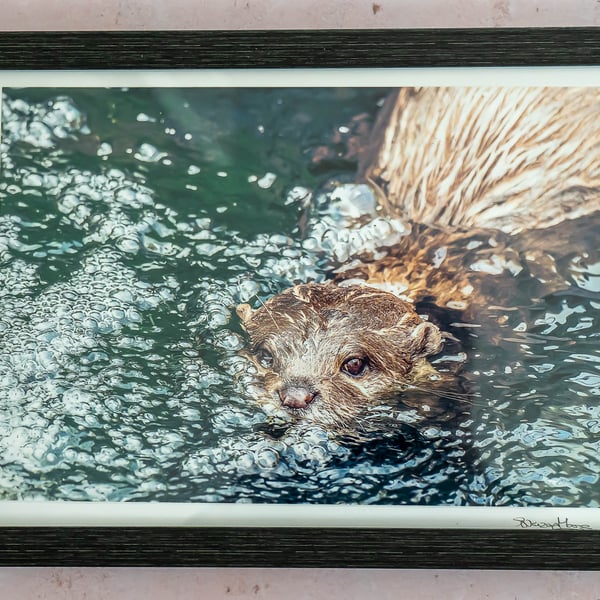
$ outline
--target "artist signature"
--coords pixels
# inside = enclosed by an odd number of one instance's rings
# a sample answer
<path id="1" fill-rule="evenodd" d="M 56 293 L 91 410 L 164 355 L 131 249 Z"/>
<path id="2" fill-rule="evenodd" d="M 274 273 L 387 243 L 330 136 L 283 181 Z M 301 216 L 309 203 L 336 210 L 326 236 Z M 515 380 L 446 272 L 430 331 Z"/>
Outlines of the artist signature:
<path id="1" fill-rule="evenodd" d="M 591 530 L 592 526 L 588 524 L 576 524 L 569 521 L 568 517 L 563 519 L 559 517 L 552 521 L 538 521 L 521 517 L 517 517 L 517 518 L 512 519 L 517 522 L 517 526 L 524 529 L 535 528 L 540 529 L 561 530 L 565 529 L 574 530 Z"/>

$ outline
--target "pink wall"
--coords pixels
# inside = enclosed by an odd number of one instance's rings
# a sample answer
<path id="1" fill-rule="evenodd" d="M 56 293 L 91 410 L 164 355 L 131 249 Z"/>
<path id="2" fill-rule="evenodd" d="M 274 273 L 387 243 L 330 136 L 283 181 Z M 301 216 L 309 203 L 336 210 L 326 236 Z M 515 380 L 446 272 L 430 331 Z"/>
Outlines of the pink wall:
<path id="1" fill-rule="evenodd" d="M 582 25 L 600 25 L 600 2 L 593 0 L 167 0 L 1 0 L 0 5 L 0 30 L 31 30 L 42 29 L 65 30 L 106 29 L 207 29 L 322 28 L 435 27 L 569 26 Z"/>
<path id="2" fill-rule="evenodd" d="M 67 599 L 104 600 L 218 600 L 222 599 L 285 600 L 356 600 L 368 598 L 375 600 L 527 600 L 597 600 L 600 587 L 600 576 L 596 573 L 566 572 L 539 572 L 516 571 L 509 574 L 499 571 L 365 570 L 303 569 L 72 569 L 0 569 L 1 598 L 8 600 L 63 600 Z"/>
<path id="3" fill-rule="evenodd" d="M 600 573 L 519 571 L 510 573 L 483 571 L 324 570 L 226 569 L 5 569 L 0 570 L 0 597 L 13 600 L 83 598 L 90 600 L 209 598 L 298 599 L 326 598 L 350 600 L 367 597 L 383 600 L 409 598 L 424 600 L 441 598 L 454 599 L 596 599 L 600 597 Z M 264 0 L 0 0 L 0 30 L 174 29 L 313 28 L 552 26 L 600 25 L 600 0 Z"/>

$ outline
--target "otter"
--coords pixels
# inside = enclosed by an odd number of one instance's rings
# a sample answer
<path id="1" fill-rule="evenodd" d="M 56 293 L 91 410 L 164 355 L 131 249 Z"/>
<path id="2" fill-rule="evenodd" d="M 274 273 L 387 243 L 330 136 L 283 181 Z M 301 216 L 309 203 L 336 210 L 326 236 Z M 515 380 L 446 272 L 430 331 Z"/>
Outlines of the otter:
<path id="1" fill-rule="evenodd" d="M 425 358 L 438 352 L 442 346 L 442 334 L 435 325 L 420 318 L 410 304 L 387 292 L 361 286 L 339 287 L 333 283 L 309 283 L 295 286 L 272 298 L 261 308 L 254 310 L 246 303 L 237 307 L 244 328 L 252 340 L 252 353 L 267 390 L 274 392 L 282 406 L 307 420 L 334 427 L 347 427 L 362 409 L 374 400 L 381 401 L 393 398 L 409 386 L 431 385 L 442 378 Z"/>
<path id="2" fill-rule="evenodd" d="M 381 258 L 362 257 L 332 271 L 332 281 L 297 285 L 270 299 L 255 310 L 243 303 L 236 310 L 250 339 L 252 356 L 270 399 L 296 418 L 331 426 L 348 426 L 364 407 L 397 397 L 409 388 L 429 390 L 434 398 L 436 388 L 450 385 L 450 376 L 434 368 L 428 359 L 439 352 L 449 336 L 418 312 L 419 302 L 426 300 L 442 308 L 459 310 L 470 319 L 477 318 L 473 308 L 500 301 L 489 270 L 476 268 L 484 260 L 501 262 L 500 267 L 527 264 L 549 287 L 562 285 L 546 249 L 560 243 L 551 234 L 561 223 L 595 213 L 600 207 L 600 90 L 587 88 L 405 88 L 392 93 L 382 109 L 359 165 L 357 181 L 369 183 L 377 193 L 380 212 L 413 224 L 407 234 Z"/>

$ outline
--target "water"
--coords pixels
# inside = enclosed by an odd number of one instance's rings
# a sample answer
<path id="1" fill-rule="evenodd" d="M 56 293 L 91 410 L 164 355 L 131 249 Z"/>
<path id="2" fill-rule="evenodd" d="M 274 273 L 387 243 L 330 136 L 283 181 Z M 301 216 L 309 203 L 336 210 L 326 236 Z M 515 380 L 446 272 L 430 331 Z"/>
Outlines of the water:
<path id="1" fill-rule="evenodd" d="M 440 363 L 465 362 L 464 380 L 471 393 L 467 406 L 447 418 L 436 417 L 420 429 L 410 426 L 409 419 L 381 411 L 387 426 L 357 442 L 313 425 L 275 429 L 268 409 L 257 403 L 248 361 L 239 353 L 246 343 L 234 310 L 239 302 L 257 303 L 297 282 L 327 279 L 332 267 L 363 251 L 377 254 L 404 232 L 404 224 L 376 216 L 368 189 L 350 185 L 355 171 L 352 136 L 375 114 L 384 90 L 232 90 L 4 90 L 0 186 L 0 499 L 138 500 L 181 501 L 598 506 L 600 397 L 600 270 L 593 234 L 557 266 L 570 290 L 540 296 L 527 273 L 503 275 L 515 286 L 515 315 L 498 338 L 468 337 L 447 346 Z M 389 428 L 390 417 L 399 418 L 397 428 Z"/>

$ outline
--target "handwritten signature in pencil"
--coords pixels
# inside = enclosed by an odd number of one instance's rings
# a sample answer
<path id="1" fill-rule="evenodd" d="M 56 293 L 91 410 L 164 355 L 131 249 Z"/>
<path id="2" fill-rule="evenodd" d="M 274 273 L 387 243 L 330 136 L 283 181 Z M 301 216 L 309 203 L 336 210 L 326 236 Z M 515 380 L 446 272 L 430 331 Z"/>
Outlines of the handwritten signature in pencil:
<path id="1" fill-rule="evenodd" d="M 522 517 L 518 517 L 513 519 L 517 524 L 518 527 L 525 529 L 534 528 L 539 529 L 562 530 L 566 529 L 571 530 L 591 530 L 592 526 L 588 524 L 581 524 L 571 523 L 568 518 L 569 517 L 563 518 L 558 517 L 552 521 L 538 521 Z"/>

